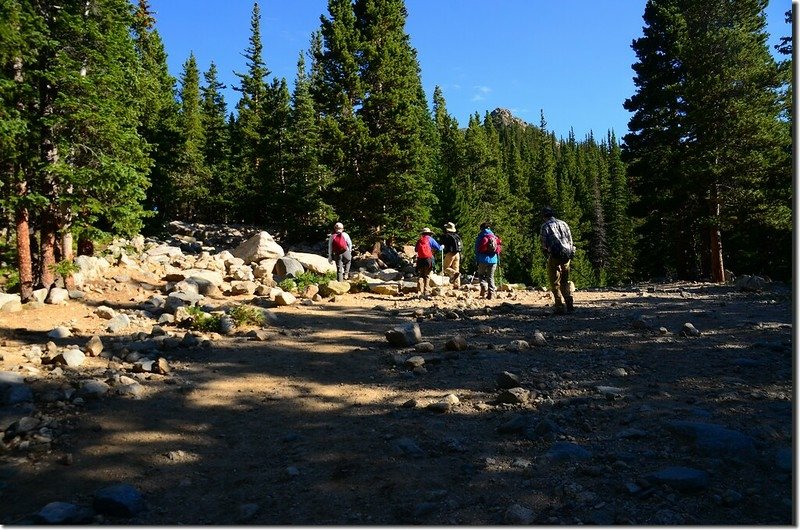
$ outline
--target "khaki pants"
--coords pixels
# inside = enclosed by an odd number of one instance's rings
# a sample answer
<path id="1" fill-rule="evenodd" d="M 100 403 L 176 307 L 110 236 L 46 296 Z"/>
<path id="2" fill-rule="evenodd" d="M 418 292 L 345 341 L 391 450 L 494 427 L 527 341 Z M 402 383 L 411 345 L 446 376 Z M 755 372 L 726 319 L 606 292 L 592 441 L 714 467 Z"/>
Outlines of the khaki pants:
<path id="1" fill-rule="evenodd" d="M 556 309 L 564 309 L 564 300 L 566 300 L 568 307 L 572 308 L 572 297 L 569 292 L 569 283 L 570 261 L 563 263 L 549 256 L 547 263 L 547 270 L 550 289 L 553 294 Z"/>
<path id="2" fill-rule="evenodd" d="M 443 273 L 449 277 L 453 287 L 457 289 L 460 288 L 460 253 L 447 253 L 444 255 L 443 268 Z"/>

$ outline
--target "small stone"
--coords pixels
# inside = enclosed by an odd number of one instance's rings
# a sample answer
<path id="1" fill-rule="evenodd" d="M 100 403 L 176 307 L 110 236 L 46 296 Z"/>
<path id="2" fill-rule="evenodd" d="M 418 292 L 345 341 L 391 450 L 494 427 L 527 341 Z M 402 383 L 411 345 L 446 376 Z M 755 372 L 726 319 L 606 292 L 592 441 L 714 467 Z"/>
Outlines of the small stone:
<path id="1" fill-rule="evenodd" d="M 103 350 L 104 346 L 100 338 L 96 334 L 90 338 L 85 347 L 85 353 L 91 357 L 95 357 L 99 355 Z"/>
<path id="2" fill-rule="evenodd" d="M 399 326 L 386 331 L 385 335 L 388 342 L 394 346 L 403 347 L 413 346 L 421 341 L 421 332 L 417 323 L 411 323 L 403 326 Z"/>
<path id="3" fill-rule="evenodd" d="M 412 398 L 403 403 L 402 406 L 404 408 L 414 408 L 418 405 L 416 400 Z"/>
<path id="4" fill-rule="evenodd" d="M 47 336 L 54 339 L 61 339 L 71 337 L 72 335 L 71 331 L 66 327 L 62 326 L 58 326 L 49 332 Z"/>
<path id="5" fill-rule="evenodd" d="M 165 375 L 170 373 L 171 367 L 166 359 L 159 357 L 153 365 L 152 369 L 153 373 Z"/>
<path id="6" fill-rule="evenodd" d="M 497 375 L 496 379 L 496 383 L 499 388 L 504 389 L 508 389 L 515 388 L 520 386 L 520 377 L 514 374 L 507 371 L 504 371 Z"/>
<path id="7" fill-rule="evenodd" d="M 611 375 L 614 377 L 624 377 L 628 376 L 628 372 L 623 368 L 617 368 L 613 370 Z"/>
<path id="8" fill-rule="evenodd" d="M 47 304 L 51 304 L 56 305 L 65 303 L 69 298 L 69 291 L 65 289 L 53 287 L 49 292 L 47 297 L 44 302 Z"/>
<path id="9" fill-rule="evenodd" d="M 54 363 L 65 365 L 69 367 L 77 367 L 83 364 L 86 356 L 83 352 L 77 349 L 69 349 L 58 355 L 54 358 Z"/>
<path id="10" fill-rule="evenodd" d="M 247 503 L 239 506 L 239 521 L 246 521 L 252 519 L 260 509 L 259 505 L 254 503 Z"/>
<path id="11" fill-rule="evenodd" d="M 665 484 L 680 491 L 691 492 L 702 490 L 708 487 L 709 483 L 709 475 L 704 471 L 692 468 L 676 466 L 666 468 L 655 472 L 645 477 L 650 482 L 654 484 Z"/>
<path id="12" fill-rule="evenodd" d="M 111 320 L 117 315 L 116 311 L 111 308 L 104 305 L 100 305 L 102 306 L 97 307 L 94 312 L 96 316 L 106 320 Z"/>
<path id="13" fill-rule="evenodd" d="M 35 514 L 34 519 L 36 523 L 51 525 L 68 525 L 83 524 L 91 522 L 94 515 L 91 509 L 73 504 L 64 502 L 51 502 L 43 507 L 40 511 Z"/>
<path id="14" fill-rule="evenodd" d="M 468 344 L 465 338 L 460 335 L 456 335 L 447 341 L 445 345 L 445 349 L 449 351 L 462 351 L 468 349 Z"/>
<path id="15" fill-rule="evenodd" d="M 421 356 L 412 356 L 406 360 L 404 364 L 408 367 L 413 369 L 414 368 L 422 366 L 425 364 L 425 359 Z"/>
<path id="16" fill-rule="evenodd" d="M 521 404 L 528 402 L 531 398 L 531 394 L 528 390 L 519 387 L 503 390 L 498 396 L 496 402 L 498 403 Z"/>
<path id="17" fill-rule="evenodd" d="M 425 453 L 413 439 L 404 437 L 396 440 L 392 443 L 392 447 L 401 454 L 414 457 L 421 457 L 425 456 Z"/>
<path id="18" fill-rule="evenodd" d="M 512 340 L 506 348 L 510 351 L 515 351 L 517 352 L 529 349 L 530 347 L 529 343 L 524 340 Z"/>
<path id="19" fill-rule="evenodd" d="M 144 498 L 141 493 L 133 486 L 126 484 L 117 484 L 100 489 L 94 494 L 93 507 L 99 513 L 105 515 L 121 517 L 132 517 L 145 510 Z"/>
<path id="20" fill-rule="evenodd" d="M 533 337 L 533 344 L 538 347 L 545 346 L 548 344 L 544 336 L 541 331 L 537 330 L 535 330 Z"/>
<path id="21" fill-rule="evenodd" d="M 418 352 L 426 353 L 433 352 L 435 348 L 433 344 L 430 342 L 424 341 L 426 342 L 420 342 L 415 345 L 415 350 Z"/>
<path id="22" fill-rule="evenodd" d="M 534 521 L 534 515 L 533 511 L 518 504 L 514 504 L 507 509 L 504 515 L 504 523 L 512 525 L 531 525 Z"/>
<path id="23" fill-rule="evenodd" d="M 702 333 L 696 329 L 694 325 L 688 322 L 683 325 L 681 331 L 681 335 L 689 337 L 694 336 L 698 336 Z"/>

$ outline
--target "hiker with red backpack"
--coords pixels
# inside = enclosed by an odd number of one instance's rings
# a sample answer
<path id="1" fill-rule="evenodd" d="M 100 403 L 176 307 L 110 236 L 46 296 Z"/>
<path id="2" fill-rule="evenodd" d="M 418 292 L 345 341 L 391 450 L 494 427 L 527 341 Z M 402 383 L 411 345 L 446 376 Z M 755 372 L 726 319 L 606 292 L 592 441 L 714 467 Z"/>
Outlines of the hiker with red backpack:
<path id="1" fill-rule="evenodd" d="M 492 232 L 490 222 L 485 222 L 480 225 L 480 231 L 475 241 L 475 252 L 477 267 L 477 276 L 480 280 L 480 298 L 485 297 L 490 300 L 495 297 L 496 289 L 494 277 L 499 261 L 499 255 L 502 250 L 502 240 Z"/>
<path id="2" fill-rule="evenodd" d="M 343 229 L 343 225 L 340 221 L 334 224 L 334 231 L 329 238 L 328 243 L 328 262 L 336 262 L 337 276 L 337 281 L 342 282 L 349 278 L 349 273 L 352 256 L 352 242 L 350 236 Z"/>
<path id="3" fill-rule="evenodd" d="M 421 232 L 420 237 L 415 246 L 416 258 L 416 270 L 418 277 L 418 291 L 421 296 L 427 296 L 430 283 L 430 274 L 434 267 L 434 251 L 439 251 L 443 248 L 432 236 L 433 233 L 431 229 L 426 227 Z"/>

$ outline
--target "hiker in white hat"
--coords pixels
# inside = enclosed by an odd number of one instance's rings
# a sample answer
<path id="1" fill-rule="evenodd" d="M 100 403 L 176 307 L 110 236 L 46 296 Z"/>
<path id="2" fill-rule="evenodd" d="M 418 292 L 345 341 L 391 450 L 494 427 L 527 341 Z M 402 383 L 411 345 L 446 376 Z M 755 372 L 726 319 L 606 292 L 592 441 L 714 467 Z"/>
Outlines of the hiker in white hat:
<path id="1" fill-rule="evenodd" d="M 329 262 L 335 262 L 337 271 L 337 280 L 343 282 L 349 278 L 349 271 L 352 258 L 352 241 L 349 235 L 344 231 L 342 222 L 337 222 L 334 226 L 334 231 L 330 236 L 328 242 L 328 258 Z"/>
<path id="2" fill-rule="evenodd" d="M 463 242 L 456 230 L 456 226 L 453 222 L 449 222 L 444 225 L 445 231 L 441 238 L 444 252 L 443 261 L 443 274 L 448 276 L 454 289 L 459 289 L 461 285 L 460 280 L 460 255 L 463 250 Z"/>

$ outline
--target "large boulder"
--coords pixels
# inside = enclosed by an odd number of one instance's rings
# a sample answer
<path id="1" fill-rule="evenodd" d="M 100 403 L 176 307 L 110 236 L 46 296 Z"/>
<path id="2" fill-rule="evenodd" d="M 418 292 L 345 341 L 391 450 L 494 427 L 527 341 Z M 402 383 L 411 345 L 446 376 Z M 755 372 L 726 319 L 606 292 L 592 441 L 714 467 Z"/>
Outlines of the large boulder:
<path id="1" fill-rule="evenodd" d="M 294 258 L 289 256 L 285 256 L 278 259 L 273 271 L 278 277 L 292 278 L 296 278 L 305 271 L 305 269 L 301 262 Z"/>
<path id="2" fill-rule="evenodd" d="M 336 272 L 336 266 L 328 261 L 326 257 L 316 254 L 289 251 L 287 256 L 296 260 L 307 270 L 319 274 L 325 274 L 329 272 Z"/>
<path id="3" fill-rule="evenodd" d="M 331 281 L 326 284 L 321 286 L 320 287 L 320 294 L 323 296 L 340 295 L 347 293 L 351 288 L 351 284 L 347 281 L 342 282 L 336 281 Z"/>
<path id="4" fill-rule="evenodd" d="M 242 243 L 231 252 L 233 256 L 243 259 L 245 264 L 258 262 L 264 259 L 275 259 L 283 257 L 285 254 L 282 248 L 267 231 L 261 231 Z"/>
<path id="5" fill-rule="evenodd" d="M 78 273 L 72 276 L 76 278 L 76 283 L 80 285 L 85 280 L 90 280 L 102 278 L 103 274 L 111 265 L 105 258 L 101 257 L 81 255 L 74 259 L 74 263 L 79 269 Z"/>
<path id="6" fill-rule="evenodd" d="M 2 310 L 7 303 L 9 306 L 13 303 L 20 304 L 20 295 L 15 294 L 0 293 L 0 310 Z"/>

